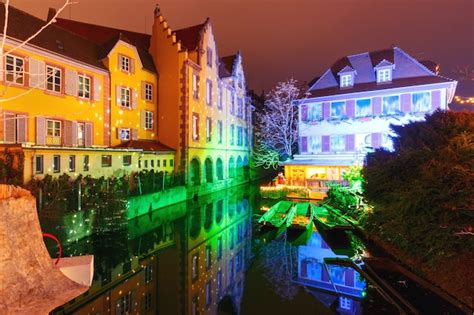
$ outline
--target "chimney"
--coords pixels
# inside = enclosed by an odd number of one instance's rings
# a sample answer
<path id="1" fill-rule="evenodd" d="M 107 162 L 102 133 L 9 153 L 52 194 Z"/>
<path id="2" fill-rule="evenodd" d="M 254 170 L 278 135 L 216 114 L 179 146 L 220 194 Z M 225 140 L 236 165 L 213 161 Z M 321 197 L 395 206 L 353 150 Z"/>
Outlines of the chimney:
<path id="1" fill-rule="evenodd" d="M 52 8 L 49 8 L 47 18 L 47 22 L 51 21 L 53 19 L 57 12 L 56 9 Z"/>

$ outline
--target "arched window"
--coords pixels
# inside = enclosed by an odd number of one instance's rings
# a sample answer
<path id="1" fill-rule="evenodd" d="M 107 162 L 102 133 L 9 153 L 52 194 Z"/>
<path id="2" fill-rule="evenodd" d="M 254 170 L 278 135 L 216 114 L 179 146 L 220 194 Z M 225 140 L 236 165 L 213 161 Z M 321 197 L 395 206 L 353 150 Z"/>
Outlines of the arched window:
<path id="1" fill-rule="evenodd" d="M 199 159 L 193 158 L 190 164 L 190 184 L 194 186 L 199 186 L 201 183 L 201 177 L 200 164 L 198 160 Z"/>
<path id="2" fill-rule="evenodd" d="M 221 158 L 217 158 L 216 163 L 216 172 L 217 178 L 218 180 L 222 180 L 224 179 L 223 168 L 223 163 Z"/>
<path id="3" fill-rule="evenodd" d="M 229 178 L 234 178 L 235 176 L 235 161 L 233 157 L 230 157 L 229 162 L 228 168 L 229 174 Z"/>
<path id="4" fill-rule="evenodd" d="M 205 166 L 206 182 L 208 183 L 212 183 L 213 181 L 213 172 L 212 168 L 213 168 L 212 162 L 210 158 L 207 158 L 205 161 Z"/>

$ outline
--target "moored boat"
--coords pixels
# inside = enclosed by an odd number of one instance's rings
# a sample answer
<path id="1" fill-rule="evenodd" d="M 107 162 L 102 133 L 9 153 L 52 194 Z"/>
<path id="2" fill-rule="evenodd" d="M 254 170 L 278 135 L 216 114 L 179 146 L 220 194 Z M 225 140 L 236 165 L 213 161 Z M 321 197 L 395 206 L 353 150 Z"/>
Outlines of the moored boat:
<path id="1" fill-rule="evenodd" d="M 294 203 L 289 201 L 280 201 L 274 205 L 260 218 L 258 222 L 266 226 L 274 227 L 280 229 L 278 228 L 286 227 L 288 218 L 292 218 L 296 209 Z"/>

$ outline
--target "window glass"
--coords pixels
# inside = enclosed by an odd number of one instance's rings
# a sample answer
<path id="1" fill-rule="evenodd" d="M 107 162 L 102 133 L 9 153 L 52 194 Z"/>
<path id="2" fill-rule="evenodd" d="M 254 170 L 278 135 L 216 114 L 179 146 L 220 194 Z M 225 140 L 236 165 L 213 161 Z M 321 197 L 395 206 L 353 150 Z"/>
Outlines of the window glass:
<path id="1" fill-rule="evenodd" d="M 6 69 L 5 78 L 6 81 L 15 83 L 23 85 L 24 83 L 24 59 L 16 56 L 8 55 L 5 58 L 6 62 L 5 69 Z"/>
<path id="2" fill-rule="evenodd" d="M 128 128 L 120 128 L 119 131 L 119 139 L 124 141 L 126 140 L 130 140 L 131 136 L 131 130 Z"/>
<path id="3" fill-rule="evenodd" d="M 132 156 L 130 155 L 124 155 L 123 158 L 123 166 L 130 166 L 132 163 Z"/>
<path id="4" fill-rule="evenodd" d="M 51 66 L 47 66 L 47 82 L 46 86 L 47 90 L 60 93 L 61 91 L 61 82 L 62 70 L 56 67 Z"/>
<path id="5" fill-rule="evenodd" d="M 310 152 L 313 153 L 318 153 L 322 151 L 321 145 L 321 136 L 311 136 L 310 139 Z"/>
<path id="6" fill-rule="evenodd" d="M 42 155 L 39 155 L 35 156 L 35 173 L 38 174 L 42 174 L 43 172 L 44 167 L 43 163 L 44 159 Z"/>
<path id="7" fill-rule="evenodd" d="M 53 158 L 53 172 L 55 173 L 59 173 L 60 171 L 60 161 L 61 163 L 60 159 L 60 155 L 54 155 Z"/>
<path id="8" fill-rule="evenodd" d="M 345 137 L 342 135 L 332 135 L 331 138 L 331 151 L 338 152 L 345 151 Z"/>
<path id="9" fill-rule="evenodd" d="M 331 103 L 331 118 L 342 118 L 345 114 L 345 102 L 335 102 Z"/>
<path id="10" fill-rule="evenodd" d="M 322 104 L 310 104 L 308 108 L 308 120 L 311 121 L 319 121 L 323 119 L 322 108 Z"/>
<path id="11" fill-rule="evenodd" d="M 396 114 L 399 112 L 400 104 L 400 100 L 398 95 L 393 95 L 395 96 L 387 96 L 382 98 L 382 111 L 383 115 L 391 115 Z"/>
<path id="12" fill-rule="evenodd" d="M 371 99 L 360 99 L 356 101 L 355 116 L 358 117 L 364 117 L 372 115 L 371 103 Z"/>
<path id="13" fill-rule="evenodd" d="M 101 159 L 101 163 L 102 167 L 108 167 L 112 166 L 112 156 L 110 155 L 102 155 Z"/>
<path id="14" fill-rule="evenodd" d="M 415 112 L 427 112 L 431 110 L 431 97 L 430 92 L 419 92 L 417 93 L 413 93 L 412 96 L 412 111 Z"/>
<path id="15" fill-rule="evenodd" d="M 90 99 L 90 79 L 88 76 L 84 75 L 79 75 L 78 78 L 78 97 Z"/>

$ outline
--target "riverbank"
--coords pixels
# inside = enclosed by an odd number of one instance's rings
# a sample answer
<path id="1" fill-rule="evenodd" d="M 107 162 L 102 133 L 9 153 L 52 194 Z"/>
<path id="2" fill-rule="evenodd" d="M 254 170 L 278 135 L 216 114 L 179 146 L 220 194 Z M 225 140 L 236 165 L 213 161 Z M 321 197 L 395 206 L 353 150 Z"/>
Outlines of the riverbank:
<path id="1" fill-rule="evenodd" d="M 422 262 L 418 259 L 409 255 L 394 245 L 374 235 L 365 235 L 370 241 L 387 253 L 390 253 L 393 258 L 417 275 L 441 290 L 446 294 L 465 305 L 463 309 L 469 308 L 472 313 L 474 309 L 474 273 L 472 273 L 472 267 L 474 264 L 474 253 L 468 253 L 463 255 L 442 259 L 432 266 Z"/>

